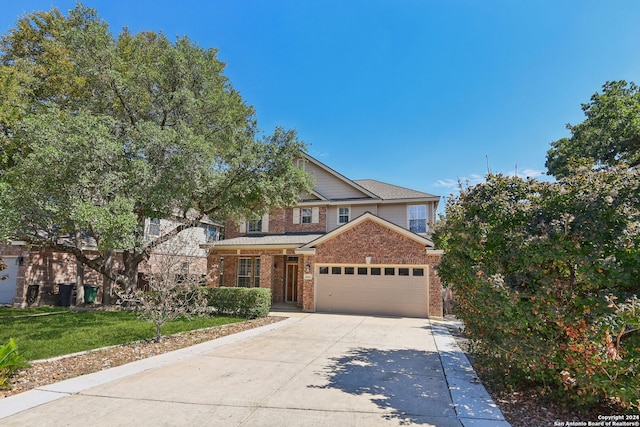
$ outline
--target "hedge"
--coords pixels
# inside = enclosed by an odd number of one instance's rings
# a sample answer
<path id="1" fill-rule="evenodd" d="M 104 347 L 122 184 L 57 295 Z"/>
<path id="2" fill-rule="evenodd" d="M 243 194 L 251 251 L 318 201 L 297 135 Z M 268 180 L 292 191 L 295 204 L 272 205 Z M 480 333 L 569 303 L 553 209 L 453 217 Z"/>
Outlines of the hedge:
<path id="1" fill-rule="evenodd" d="M 434 244 L 446 251 L 437 271 L 442 281 L 453 288 L 457 300 L 456 313 L 465 323 L 467 333 L 474 342 L 477 362 L 484 372 L 493 374 L 497 384 L 518 388 L 536 387 L 540 394 L 574 407 L 578 411 L 601 404 L 612 405 L 637 413 L 640 409 L 640 252 L 640 169 L 594 171 L 586 169 L 554 183 L 489 174 L 485 183 L 461 190 L 460 195 L 447 201 L 445 220 L 436 225 Z"/>
<path id="2" fill-rule="evenodd" d="M 230 315 L 251 318 L 268 317 L 271 305 L 271 290 L 263 288 L 223 287 L 217 287 L 215 288 L 206 288 L 206 293 L 207 305 L 214 308 L 214 312 L 218 314 Z"/>

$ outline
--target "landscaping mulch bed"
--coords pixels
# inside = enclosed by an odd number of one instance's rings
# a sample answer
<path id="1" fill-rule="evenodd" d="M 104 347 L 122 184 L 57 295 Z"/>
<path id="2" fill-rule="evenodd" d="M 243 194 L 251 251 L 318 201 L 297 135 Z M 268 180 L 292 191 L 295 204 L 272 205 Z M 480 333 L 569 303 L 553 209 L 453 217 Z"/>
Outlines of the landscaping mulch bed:
<path id="1" fill-rule="evenodd" d="M 159 344 L 151 340 L 142 341 L 89 351 L 73 355 L 63 356 L 45 361 L 31 363 L 31 368 L 18 370 L 12 378 L 12 387 L 8 390 L 0 389 L 0 398 L 10 396 L 53 383 L 110 368 L 157 355 L 254 328 L 278 322 L 287 317 L 270 316 L 262 318 L 193 331 L 185 332 L 164 337 Z"/>

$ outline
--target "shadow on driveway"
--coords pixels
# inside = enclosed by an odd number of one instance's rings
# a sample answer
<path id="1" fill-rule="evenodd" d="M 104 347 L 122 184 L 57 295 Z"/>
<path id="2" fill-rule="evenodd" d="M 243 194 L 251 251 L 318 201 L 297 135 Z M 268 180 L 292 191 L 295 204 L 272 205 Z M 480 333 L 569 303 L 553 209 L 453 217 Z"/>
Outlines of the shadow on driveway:
<path id="1" fill-rule="evenodd" d="M 311 387 L 338 389 L 349 394 L 366 396 L 385 413 L 384 417 L 388 419 L 399 419 L 404 424 L 420 424 L 425 422 L 425 417 L 456 417 L 443 371 L 438 353 L 406 349 L 384 350 L 373 348 L 357 348 L 340 357 L 333 358 L 323 372 L 329 382 L 325 385 Z"/>

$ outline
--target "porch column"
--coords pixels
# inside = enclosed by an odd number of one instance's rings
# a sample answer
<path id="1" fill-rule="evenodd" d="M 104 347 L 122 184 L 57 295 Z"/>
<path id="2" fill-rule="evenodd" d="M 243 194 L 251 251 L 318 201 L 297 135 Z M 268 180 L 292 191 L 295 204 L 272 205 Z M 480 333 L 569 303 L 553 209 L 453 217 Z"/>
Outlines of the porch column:
<path id="1" fill-rule="evenodd" d="M 273 268 L 274 260 L 272 255 L 260 255 L 260 287 L 263 288 L 272 289 L 272 284 Z"/>
<path id="2" fill-rule="evenodd" d="M 302 269 L 303 273 L 302 298 L 302 310 L 305 312 L 314 312 L 314 292 L 315 256 L 305 255 L 303 257 Z"/>

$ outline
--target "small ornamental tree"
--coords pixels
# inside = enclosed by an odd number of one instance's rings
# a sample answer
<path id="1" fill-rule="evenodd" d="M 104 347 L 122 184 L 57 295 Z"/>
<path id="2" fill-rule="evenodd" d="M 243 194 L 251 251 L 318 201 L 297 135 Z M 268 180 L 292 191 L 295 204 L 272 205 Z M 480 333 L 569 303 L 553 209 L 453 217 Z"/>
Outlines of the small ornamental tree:
<path id="1" fill-rule="evenodd" d="M 168 322 L 182 318 L 188 318 L 205 313 L 207 305 L 206 295 L 199 289 L 203 284 L 201 275 L 190 273 L 197 248 L 190 245 L 188 235 L 190 230 L 187 230 L 157 248 L 151 259 L 152 261 L 148 266 L 148 270 L 144 275 L 145 287 L 129 290 L 119 289 L 115 290 L 122 304 L 132 304 L 133 308 L 139 311 L 139 319 L 152 323 L 155 327 L 155 341 L 160 343 L 162 336 L 162 327 Z"/>
<path id="2" fill-rule="evenodd" d="M 479 361 L 504 382 L 517 386 L 522 383 L 537 385 L 541 393 L 568 400 L 579 406 L 605 401 L 617 403 L 632 410 L 640 410 L 640 313 L 637 296 L 640 289 L 640 172 L 623 167 L 600 170 L 582 169 L 573 175 L 553 183 L 490 174 L 484 184 L 462 189 L 459 196 L 448 200 L 446 207 L 446 219 L 437 225 L 434 236 L 435 244 L 446 251 L 437 272 L 443 281 L 454 289 L 457 301 L 456 313 L 464 322 L 477 350 Z"/>

